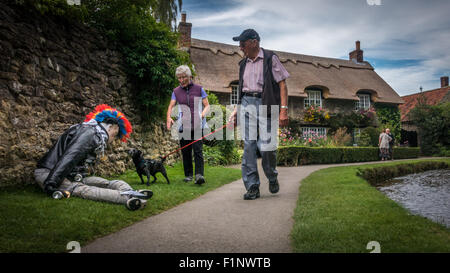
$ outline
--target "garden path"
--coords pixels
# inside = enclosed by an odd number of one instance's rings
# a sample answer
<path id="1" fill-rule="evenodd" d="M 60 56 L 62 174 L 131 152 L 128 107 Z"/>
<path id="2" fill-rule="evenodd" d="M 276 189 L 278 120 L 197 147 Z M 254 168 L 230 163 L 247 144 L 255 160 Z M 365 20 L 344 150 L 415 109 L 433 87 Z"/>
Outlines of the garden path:
<path id="1" fill-rule="evenodd" d="M 279 174 L 280 191 L 276 194 L 271 194 L 268 189 L 268 183 L 263 173 L 259 161 L 258 166 L 262 180 L 260 188 L 261 196 L 258 200 L 247 201 L 242 199 L 245 191 L 242 179 L 238 180 L 207 193 L 195 199 L 136 223 L 117 232 L 98 239 L 83 247 L 80 252 L 113 252 L 190 253 L 283 253 L 292 252 L 289 236 L 294 222 L 292 218 L 298 197 L 300 182 L 314 171 L 328 167 L 376 163 L 381 161 L 344 164 L 334 164 L 312 165 L 293 167 L 277 167 Z"/>

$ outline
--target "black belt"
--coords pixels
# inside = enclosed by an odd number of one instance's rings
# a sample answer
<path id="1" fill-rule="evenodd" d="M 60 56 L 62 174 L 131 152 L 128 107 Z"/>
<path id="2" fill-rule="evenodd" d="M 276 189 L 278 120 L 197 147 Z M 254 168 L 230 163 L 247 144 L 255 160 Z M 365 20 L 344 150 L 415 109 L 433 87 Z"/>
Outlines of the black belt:
<path id="1" fill-rule="evenodd" d="M 243 96 L 249 96 L 254 97 L 261 98 L 261 94 L 263 93 L 259 92 L 243 92 Z"/>

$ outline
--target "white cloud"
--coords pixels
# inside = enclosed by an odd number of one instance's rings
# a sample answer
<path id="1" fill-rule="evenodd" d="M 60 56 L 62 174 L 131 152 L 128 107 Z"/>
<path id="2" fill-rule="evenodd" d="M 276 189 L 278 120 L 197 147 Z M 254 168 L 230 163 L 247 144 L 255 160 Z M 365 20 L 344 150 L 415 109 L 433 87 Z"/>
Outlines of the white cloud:
<path id="1" fill-rule="evenodd" d="M 410 67 L 390 68 L 386 68 L 376 69 L 376 71 L 386 82 L 390 84 L 393 89 L 401 96 L 419 92 L 421 86 L 425 92 L 425 90 L 429 90 L 437 88 L 439 86 L 435 86 L 435 81 L 428 79 L 433 79 L 433 74 L 434 70 L 430 70 L 424 69 L 420 66 L 412 66 Z"/>
<path id="2" fill-rule="evenodd" d="M 421 84 L 425 90 L 439 87 L 439 74 L 450 74 L 450 17 L 447 12 L 450 8 L 450 1 L 394 0 L 381 0 L 381 6 L 369 6 L 366 0 L 337 1 L 331 0 L 304 0 L 300 1 L 278 0 L 235 0 L 229 9 L 215 10 L 212 4 L 210 9 L 203 9 L 199 12 L 188 10 L 193 26 L 193 37 L 201 39 L 233 44 L 231 37 L 238 35 L 244 28 L 254 28 L 260 33 L 262 46 L 275 50 L 335 58 L 348 58 L 348 53 L 354 49 L 356 40 L 360 40 L 365 58 L 392 60 L 419 60 L 420 65 L 394 68 L 376 67 L 376 71 L 401 95 L 416 92 Z"/>
<path id="3" fill-rule="evenodd" d="M 236 21 L 240 21 L 255 15 L 255 10 L 250 7 L 243 7 L 235 10 L 218 12 L 219 13 L 205 15 L 204 17 L 200 17 L 192 19 L 192 23 L 197 27 L 203 27 L 226 26 L 232 26 L 236 25 Z"/>

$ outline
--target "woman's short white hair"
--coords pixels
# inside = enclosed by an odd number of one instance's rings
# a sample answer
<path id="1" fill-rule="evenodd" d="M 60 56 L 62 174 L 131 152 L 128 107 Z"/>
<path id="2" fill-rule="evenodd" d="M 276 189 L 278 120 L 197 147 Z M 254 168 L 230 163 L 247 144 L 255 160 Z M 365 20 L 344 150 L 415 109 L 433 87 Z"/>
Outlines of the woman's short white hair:
<path id="1" fill-rule="evenodd" d="M 193 76 L 192 75 L 190 68 L 186 65 L 182 65 L 176 68 L 176 73 L 175 71 L 176 76 L 178 76 L 184 74 L 189 77 Z"/>

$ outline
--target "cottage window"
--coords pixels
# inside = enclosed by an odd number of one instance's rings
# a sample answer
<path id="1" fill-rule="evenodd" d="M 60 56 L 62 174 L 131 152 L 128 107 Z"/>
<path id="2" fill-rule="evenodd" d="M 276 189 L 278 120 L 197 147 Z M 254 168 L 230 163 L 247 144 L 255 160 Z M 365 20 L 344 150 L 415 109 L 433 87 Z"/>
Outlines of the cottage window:
<path id="1" fill-rule="evenodd" d="M 308 97 L 304 100 L 304 104 L 305 108 L 309 107 L 313 105 L 315 106 L 322 107 L 322 96 L 321 91 L 317 90 L 306 90 Z"/>
<path id="2" fill-rule="evenodd" d="M 355 102 L 355 110 L 359 110 L 362 109 L 366 110 L 370 108 L 370 95 L 368 94 L 358 94 L 359 99 L 360 100 Z"/>
<path id="3" fill-rule="evenodd" d="M 238 104 L 239 100 L 239 94 L 238 85 L 236 84 L 232 84 L 231 87 L 232 90 L 230 98 L 230 104 L 233 105 L 234 105 Z"/>
<path id="4" fill-rule="evenodd" d="M 302 136 L 305 137 L 315 137 L 326 136 L 326 128 L 322 127 L 302 127 Z"/>

